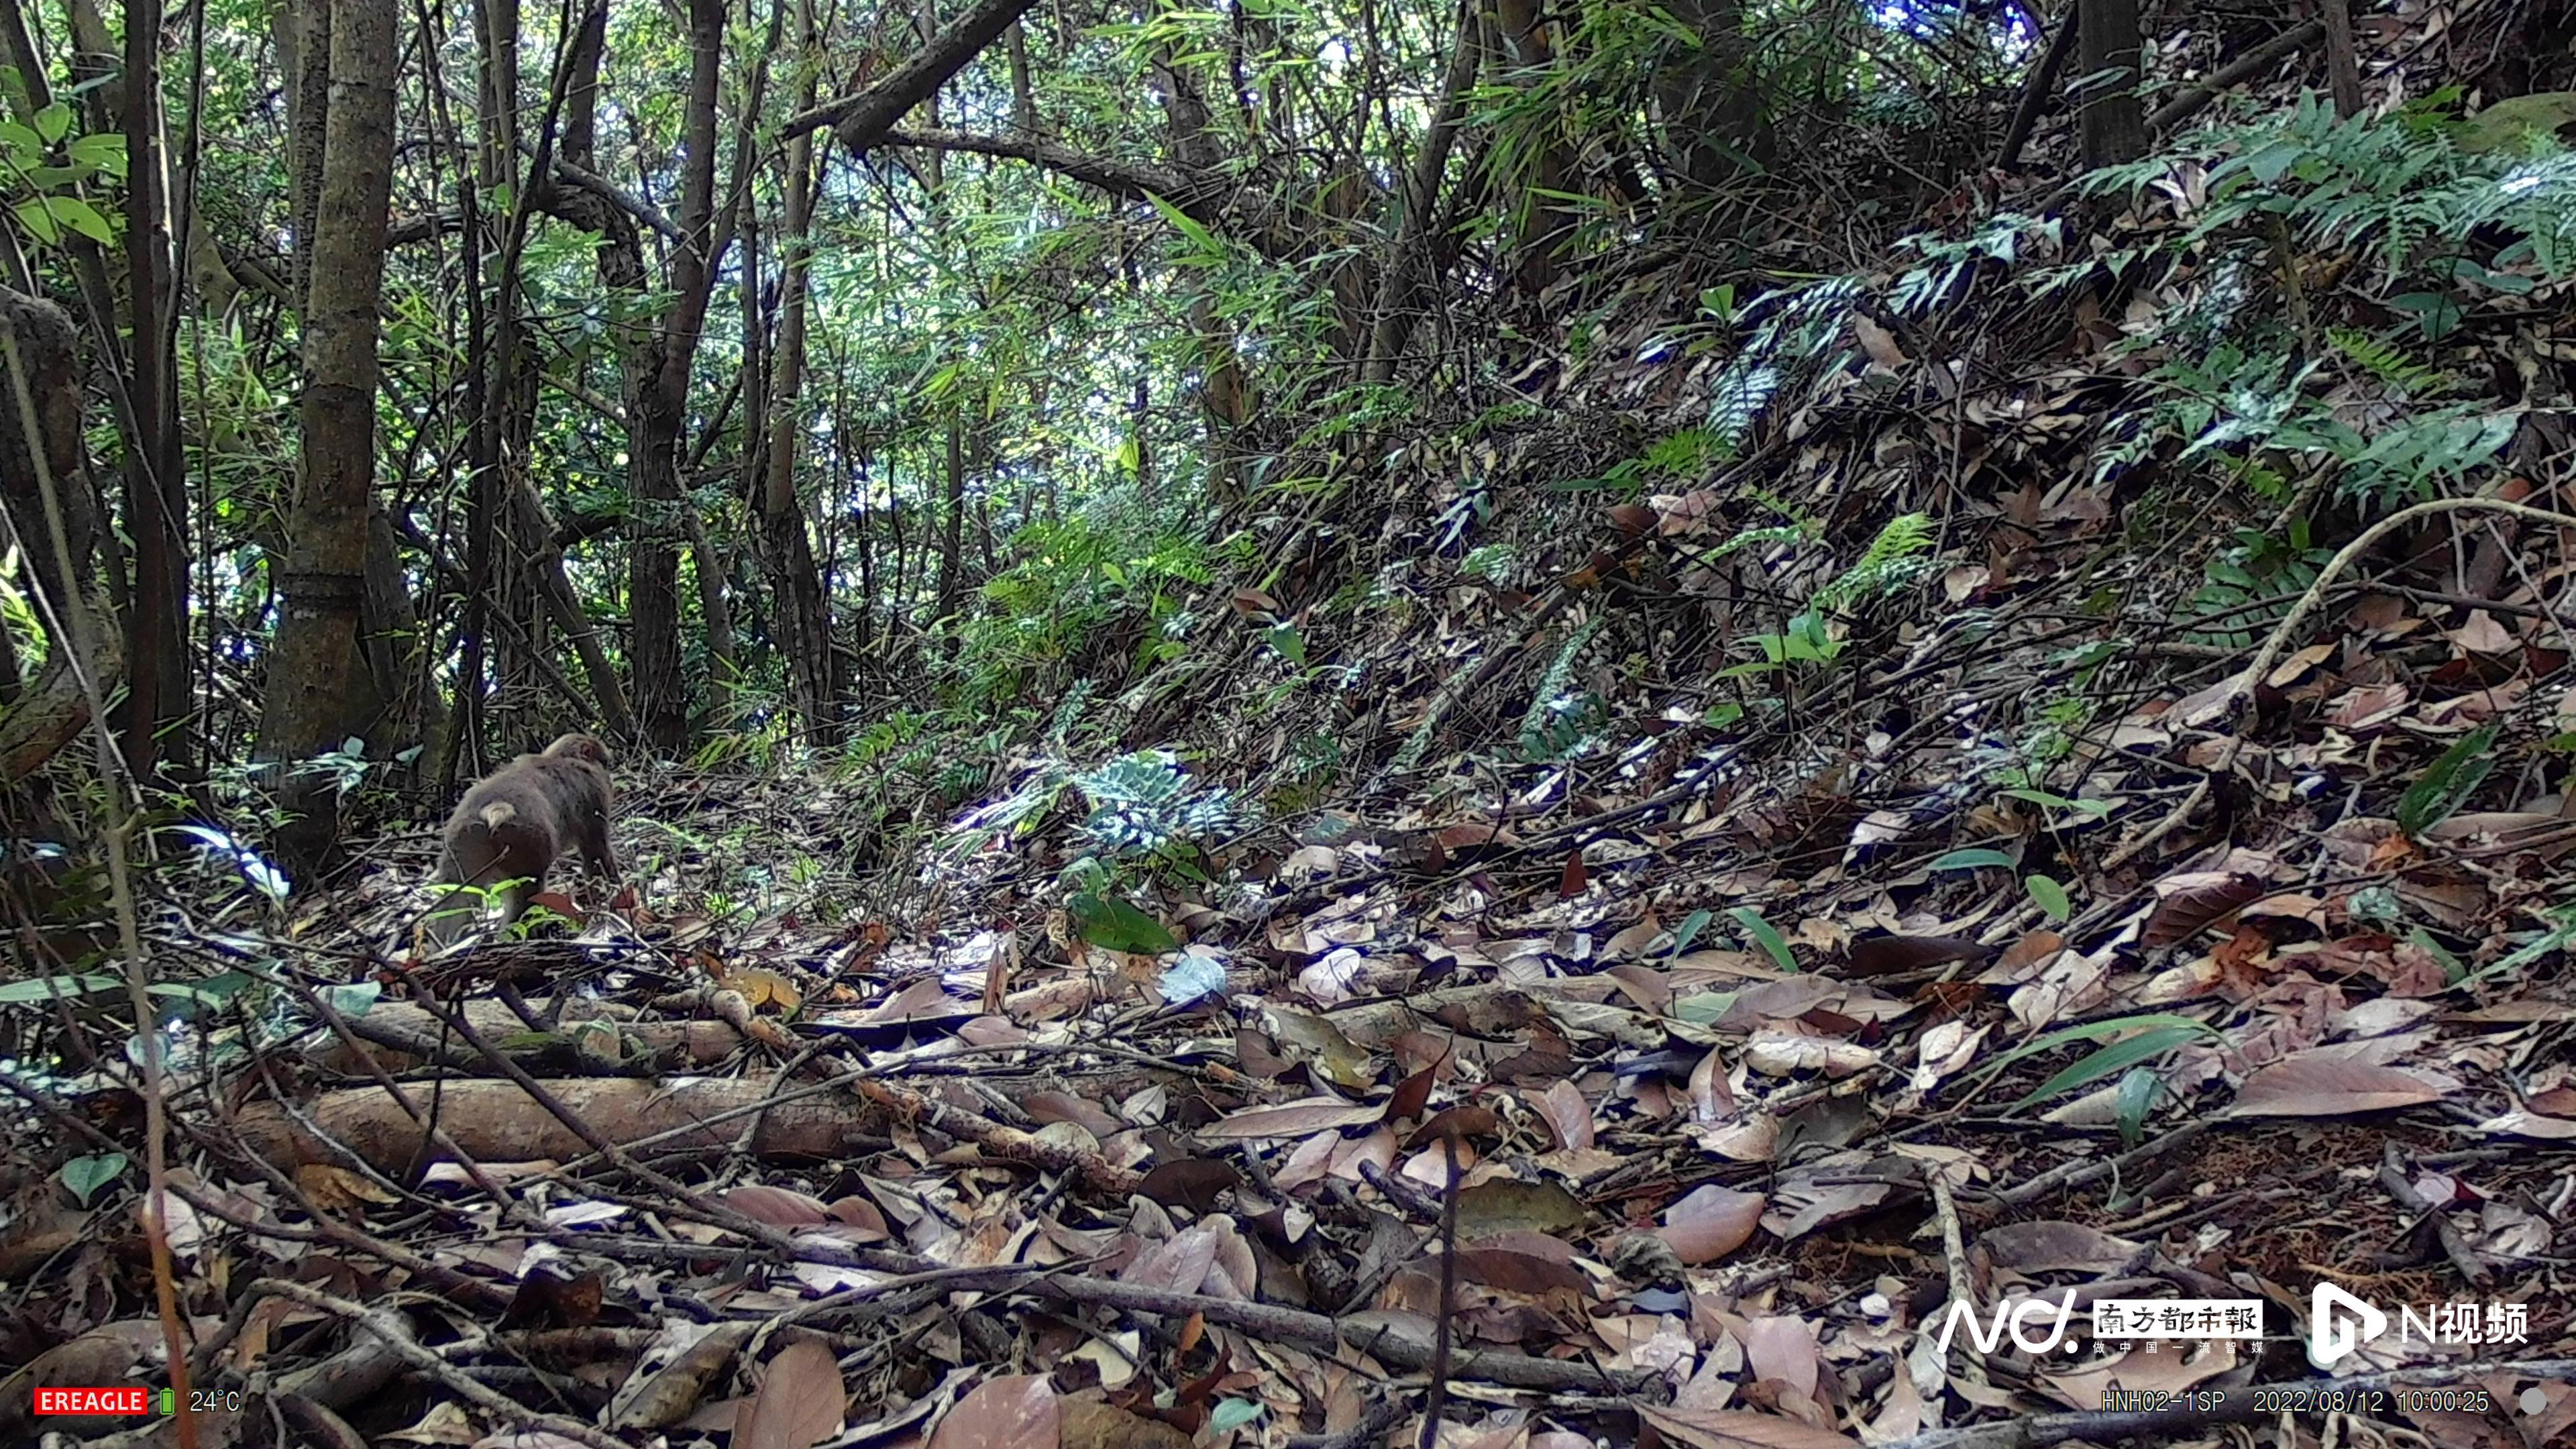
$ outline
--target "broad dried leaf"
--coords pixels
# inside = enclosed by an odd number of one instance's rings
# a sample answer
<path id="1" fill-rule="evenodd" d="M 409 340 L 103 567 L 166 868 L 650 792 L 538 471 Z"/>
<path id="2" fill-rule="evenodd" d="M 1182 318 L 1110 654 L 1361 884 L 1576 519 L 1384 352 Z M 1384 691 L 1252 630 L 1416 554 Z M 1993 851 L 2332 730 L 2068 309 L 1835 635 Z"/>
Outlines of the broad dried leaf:
<path id="1" fill-rule="evenodd" d="M 729 1189 L 716 1196 L 716 1200 L 753 1221 L 779 1227 L 797 1227 L 823 1223 L 831 1218 L 830 1209 L 822 1200 L 794 1190 L 762 1184 L 750 1184 Z"/>
<path id="2" fill-rule="evenodd" d="M 1596 1145 L 1591 1107 L 1572 1082 L 1560 1080 L 1541 1092 L 1525 1090 L 1521 1094 L 1546 1120 L 1560 1148 L 1574 1150 L 1588 1149 Z"/>
<path id="3" fill-rule="evenodd" d="M 1776 1380 L 1787 1384 L 1802 1397 L 1813 1397 L 1820 1373 L 1819 1348 L 1814 1325 L 1798 1317 L 1783 1315 L 1766 1315 L 1748 1319 L 1741 1335 L 1752 1380 Z"/>
<path id="4" fill-rule="evenodd" d="M 1763 1195 L 1739 1192 L 1717 1184 L 1705 1184 L 1669 1206 L 1658 1234 L 1686 1266 L 1699 1266 L 1722 1258 L 1748 1242 L 1757 1229 L 1766 1204 Z"/>
<path id="5" fill-rule="evenodd" d="M 1163 1163 L 1148 1171 L 1135 1190 L 1150 1200 L 1165 1206 L 1185 1206 L 1202 1213 L 1212 1211 L 1222 1193 L 1239 1185 L 1240 1177 L 1231 1164 L 1212 1158 L 1187 1158 Z"/>
<path id="6" fill-rule="evenodd" d="M 847 1399 L 843 1379 L 833 1354 L 819 1340 L 801 1339 L 769 1360 L 758 1393 L 737 1420 L 732 1439 L 735 1449 L 807 1449 L 842 1432 Z"/>
<path id="7" fill-rule="evenodd" d="M 2286 1059 L 2256 1071 L 2245 1080 L 2228 1112 L 2236 1116 L 2332 1116 L 2420 1105 L 2442 1099 L 2443 1089 L 2421 1077 L 2400 1069 L 2331 1056 L 2309 1054 Z"/>
<path id="8" fill-rule="evenodd" d="M 1306 1136 L 1313 1133 L 1374 1123 L 1384 1117 L 1384 1102 L 1356 1104 L 1323 1095 L 1281 1105 L 1248 1107 L 1200 1130 L 1200 1137 L 1217 1142 Z"/>
<path id="9" fill-rule="evenodd" d="M 1952 962 L 1982 959 L 1990 949 L 1969 938 L 1890 935 L 1855 941 L 1850 948 L 1846 974 L 1857 978 L 1917 971 Z"/>
<path id="10" fill-rule="evenodd" d="M 1589 1216 L 1583 1205 L 1555 1182 L 1531 1183 L 1500 1177 L 1462 1189 L 1457 1196 L 1457 1233 L 1461 1239 L 1478 1239 L 1516 1230 L 1548 1234 L 1570 1230 L 1583 1224 Z"/>
<path id="11" fill-rule="evenodd" d="M 1061 1449 L 1190 1449 L 1191 1437 L 1166 1422 L 1146 1418 L 1098 1400 L 1077 1398 L 1059 1401 Z"/>
<path id="12" fill-rule="evenodd" d="M 941 1419 L 929 1438 L 928 1449 L 1061 1449 L 1061 1414 L 1055 1391 L 1046 1375 L 1009 1375 L 995 1378 L 978 1385 Z"/>
<path id="13" fill-rule="evenodd" d="M 1743 1411 L 1670 1408 L 1632 1402 L 1636 1414 L 1663 1435 L 1691 1449 L 1857 1449 L 1858 1441 L 1839 1433 L 1785 1417 Z"/>
<path id="14" fill-rule="evenodd" d="M 2222 918 L 2266 894 L 2268 882 L 2250 874 L 2223 870 L 2179 873 L 2156 882 L 2158 901 L 2141 930 L 2140 945 L 2151 948 L 2175 945 L 2192 938 Z"/>

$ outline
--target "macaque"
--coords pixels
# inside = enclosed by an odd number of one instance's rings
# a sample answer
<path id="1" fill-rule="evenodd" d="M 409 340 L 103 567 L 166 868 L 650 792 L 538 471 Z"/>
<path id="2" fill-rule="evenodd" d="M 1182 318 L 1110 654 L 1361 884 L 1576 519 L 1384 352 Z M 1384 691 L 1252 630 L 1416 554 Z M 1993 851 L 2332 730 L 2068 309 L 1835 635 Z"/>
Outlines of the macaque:
<path id="1" fill-rule="evenodd" d="M 557 859 L 577 847 L 590 870 L 612 878 L 617 870 L 608 835 L 612 795 L 606 746 L 588 734 L 568 733 L 554 740 L 542 754 L 524 754 L 470 788 L 445 826 L 437 883 L 499 890 L 505 927 L 517 920 Z M 444 945 L 481 914 L 471 895 L 460 892 L 461 900 L 443 903 L 428 920 L 427 933 L 433 943 Z"/>

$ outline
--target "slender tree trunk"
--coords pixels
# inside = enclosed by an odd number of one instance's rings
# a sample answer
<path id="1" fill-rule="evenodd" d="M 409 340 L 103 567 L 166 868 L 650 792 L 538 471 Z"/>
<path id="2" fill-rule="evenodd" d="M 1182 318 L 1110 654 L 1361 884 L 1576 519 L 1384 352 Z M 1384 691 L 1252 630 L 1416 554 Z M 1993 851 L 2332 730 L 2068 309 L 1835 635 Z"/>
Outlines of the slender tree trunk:
<path id="1" fill-rule="evenodd" d="M 354 723 L 345 717 L 359 663 L 358 639 L 374 461 L 378 320 L 392 161 L 397 19 L 396 0 L 336 0 L 331 57 L 332 91 L 305 332 L 301 481 L 276 645 L 271 659 L 261 750 L 265 757 L 289 765 L 283 804 L 295 816 L 280 834 L 282 853 L 307 874 L 327 859 L 337 840 L 337 791 L 328 773 L 292 770 L 294 764 L 336 747 Z"/>
<path id="2" fill-rule="evenodd" d="M 1040 129 L 1023 24 L 1016 19 L 1005 32 L 1006 49 L 1013 94 L 1013 127 L 1023 136 L 1037 138 Z"/>
<path id="3" fill-rule="evenodd" d="M 683 140 L 681 239 L 673 253 L 669 291 L 674 297 L 666 330 L 648 333 L 629 361 L 630 493 L 637 517 L 629 575 L 630 658 L 635 709 L 645 742 L 664 751 L 677 751 L 687 744 L 689 723 L 681 663 L 677 554 L 672 544 L 683 499 L 677 464 L 691 367 L 712 291 L 718 89 L 724 16 L 721 0 L 689 0 L 687 12 L 691 70 Z M 643 285 L 640 242 L 629 223 L 613 247 L 628 254 L 613 282 L 640 291 Z"/>
<path id="4" fill-rule="evenodd" d="M 2146 154 L 2148 136 L 2138 92 L 2142 47 L 2137 0 L 2078 0 L 2076 20 L 2080 26 L 2078 67 L 2084 84 L 2079 119 L 2084 166 L 2091 169 L 2134 161 Z"/>
<path id="5" fill-rule="evenodd" d="M 954 621 L 963 597 L 963 568 L 962 543 L 965 508 L 965 467 L 961 421 L 951 412 L 945 427 L 945 490 L 939 576 L 934 614 L 937 619 Z"/>
<path id="6" fill-rule="evenodd" d="M 125 7 L 123 66 L 111 105 L 121 117 L 128 160 L 125 208 L 128 329 L 126 390 L 133 424 L 125 472 L 127 520 L 134 544 L 134 589 L 126 630 L 130 690 L 122 707 L 121 750 L 136 779 L 151 779 L 166 748 L 184 770 L 189 752 L 180 728 L 192 715 L 188 678 L 188 590 L 192 543 L 178 419 L 177 374 L 169 343 L 176 304 L 158 57 L 164 14 L 160 0 L 139 0 Z M 104 26 L 92 5 L 74 6 L 75 32 L 97 31 L 89 43 L 104 46 Z"/>
<path id="7" fill-rule="evenodd" d="M 1438 213 L 1440 189 L 1454 144 L 1465 99 L 1479 69 L 1481 24 L 1474 5 L 1462 4 L 1441 94 L 1401 198 L 1403 212 L 1393 252 L 1381 275 L 1372 335 L 1363 370 L 1363 381 L 1380 386 L 1391 381 L 1414 324 L 1414 296 L 1427 269 L 1431 250 L 1431 219 Z"/>
<path id="8" fill-rule="evenodd" d="M 1190 326 L 1198 341 L 1201 367 L 1200 404 L 1208 435 L 1208 489 L 1220 503 L 1240 496 L 1236 438 L 1251 414 L 1250 392 L 1237 355 L 1233 331 L 1216 314 L 1212 300 L 1202 288 L 1190 305 Z M 1167 130 L 1173 154 L 1185 169 L 1202 176 L 1216 171 L 1220 159 L 1216 142 L 1209 132 L 1209 110 L 1196 81 L 1166 50 L 1152 65 L 1165 102 Z"/>
<path id="9" fill-rule="evenodd" d="M 1516 218 L 1510 244 L 1514 281 L 1525 295 L 1536 297 L 1557 276 L 1556 253 L 1580 219 L 1568 204 L 1551 196 L 1569 191 L 1574 165 L 1573 148 L 1563 129 L 1568 123 L 1564 106 L 1532 122 L 1535 128 L 1528 137 L 1528 172 L 1512 178 L 1513 190 L 1507 194 Z M 1499 0 L 1494 11 L 1504 53 L 1511 59 L 1517 86 L 1532 91 L 1542 88 L 1555 64 L 1549 13 L 1535 0 Z"/>
<path id="10" fill-rule="evenodd" d="M 2321 0 L 2328 62 L 2329 85 L 2339 118 L 2349 119 L 2359 114 L 2365 103 L 2349 0 Z"/>
<path id="11" fill-rule="evenodd" d="M 805 430 L 801 399 L 804 382 L 811 246 L 813 142 L 808 132 L 786 142 L 782 183 L 785 211 L 780 251 L 780 298 L 773 381 L 767 393 L 769 425 L 764 470 L 751 500 L 760 555 L 773 597 L 771 612 L 787 674 L 790 697 L 810 740 L 828 745 L 841 737 L 842 676 L 833 647 L 828 609 L 795 480 L 800 439 Z M 814 42 L 812 0 L 798 0 L 796 52 L 810 56 Z M 813 70 L 809 67 L 796 103 L 799 110 L 810 109 L 817 96 Z"/>
<path id="12" fill-rule="evenodd" d="M 529 686 L 551 666 L 528 656 L 547 647 L 549 621 L 574 648 L 600 710 L 602 724 L 621 741 L 641 739 L 633 710 L 605 648 L 570 586 L 552 519 L 534 485 L 529 466 L 536 408 L 537 376 L 523 348 L 500 435 L 503 487 L 509 518 L 503 529 L 527 562 L 522 570 L 503 570 L 500 608 L 523 623 L 524 643 L 513 639 L 499 676 L 505 687 Z M 607 14 L 606 0 L 589 0 L 575 29 L 567 62 L 560 153 L 566 161 L 596 173 L 596 110 Z M 641 248 L 623 214 L 586 192 L 558 191 L 551 176 L 536 176 L 531 184 L 544 187 L 555 209 L 602 237 L 599 274 L 610 278 L 612 248 L 622 235 L 632 259 L 632 285 L 641 288 Z"/>

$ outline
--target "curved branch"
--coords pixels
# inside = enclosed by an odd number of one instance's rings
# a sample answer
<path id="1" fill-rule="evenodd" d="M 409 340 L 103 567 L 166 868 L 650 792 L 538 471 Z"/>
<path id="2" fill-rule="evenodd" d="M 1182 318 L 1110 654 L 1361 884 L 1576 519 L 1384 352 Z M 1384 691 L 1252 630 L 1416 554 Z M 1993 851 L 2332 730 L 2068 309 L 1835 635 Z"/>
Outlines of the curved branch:
<path id="1" fill-rule="evenodd" d="M 1213 222 L 1228 183 L 1204 175 L 1156 165 L 1125 162 L 1078 151 L 1053 142 L 942 129 L 889 129 L 881 139 L 887 144 L 953 152 L 964 152 L 1026 161 L 1128 200 L 1144 200 L 1149 193 L 1158 195 L 1201 223 Z"/>
<path id="2" fill-rule="evenodd" d="M 882 141 L 901 118 L 994 41 L 1034 4 L 1036 0 L 982 0 L 877 83 L 855 94 L 833 100 L 790 119 L 779 133 L 782 141 L 829 126 L 842 146 L 856 156 Z"/>

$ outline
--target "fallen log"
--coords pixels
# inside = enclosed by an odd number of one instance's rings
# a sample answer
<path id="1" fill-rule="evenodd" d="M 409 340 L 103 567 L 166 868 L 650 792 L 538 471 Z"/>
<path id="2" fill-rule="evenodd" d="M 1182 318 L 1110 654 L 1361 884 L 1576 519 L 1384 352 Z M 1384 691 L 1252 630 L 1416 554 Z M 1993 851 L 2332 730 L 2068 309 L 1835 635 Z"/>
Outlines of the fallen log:
<path id="1" fill-rule="evenodd" d="M 630 1150 L 725 1151 L 741 1140 L 753 1112 L 761 1115 L 748 1149 L 763 1159 L 834 1160 L 857 1153 L 861 1140 L 884 1135 L 883 1112 L 840 1093 L 806 1095 L 768 1105 L 771 1078 L 684 1078 L 659 1081 L 609 1077 L 546 1080 L 539 1085 L 606 1140 Z M 280 1166 L 346 1165 L 352 1157 L 386 1175 L 403 1173 L 423 1150 L 423 1130 L 385 1089 L 371 1086 L 327 1092 L 294 1110 L 276 1102 L 256 1102 L 241 1109 L 234 1123 L 244 1149 Z M 435 1106 L 437 1123 L 461 1151 L 482 1162 L 565 1160 L 592 1155 L 592 1148 L 514 1082 L 476 1079 L 405 1086 L 405 1096 L 423 1112 Z M 449 1156 L 432 1146 L 425 1161 Z"/>

